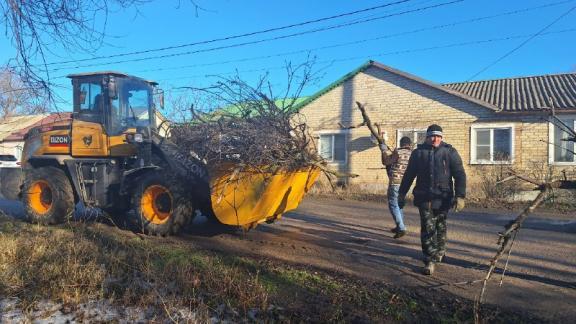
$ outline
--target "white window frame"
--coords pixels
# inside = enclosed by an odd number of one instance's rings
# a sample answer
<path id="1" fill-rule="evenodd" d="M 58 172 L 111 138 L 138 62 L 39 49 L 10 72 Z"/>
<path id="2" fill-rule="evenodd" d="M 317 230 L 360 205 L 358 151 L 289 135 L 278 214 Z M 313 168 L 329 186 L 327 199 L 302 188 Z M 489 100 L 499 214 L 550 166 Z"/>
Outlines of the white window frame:
<path id="1" fill-rule="evenodd" d="M 14 156 L 19 160 L 17 161 L 21 161 L 22 154 L 23 150 L 23 147 L 19 145 L 18 145 L 13 148 Z"/>
<path id="2" fill-rule="evenodd" d="M 413 144 L 415 148 L 417 136 L 417 132 L 422 132 L 426 133 L 426 129 L 410 128 L 405 128 L 403 129 L 397 129 L 396 132 L 396 147 L 400 147 L 400 141 L 401 137 L 400 136 L 400 132 L 412 132 L 413 134 L 413 138 L 415 139 Z"/>
<path id="3" fill-rule="evenodd" d="M 343 134 L 344 136 L 344 160 L 327 160 L 327 162 L 337 164 L 347 164 L 348 162 L 348 146 L 349 130 L 323 130 L 321 131 L 317 131 L 316 134 L 318 137 L 318 150 L 319 154 L 322 151 L 321 144 L 320 136 L 322 135 L 326 136 L 327 135 L 334 135 Z M 332 145 L 334 151 L 334 137 L 332 137 Z M 332 156 L 334 157 L 334 153 L 333 151 Z"/>
<path id="4" fill-rule="evenodd" d="M 502 124 L 498 123 L 479 123 L 471 126 L 470 137 L 470 164 L 480 165 L 484 165 L 513 164 L 515 159 L 515 128 L 513 123 Z M 477 138 L 476 131 L 478 129 L 490 129 L 490 154 L 491 160 L 493 157 L 494 143 L 493 139 L 494 129 L 511 129 L 510 159 L 506 161 L 497 161 L 481 160 L 477 160 L 476 155 L 476 142 Z"/>
<path id="5" fill-rule="evenodd" d="M 555 162 L 554 159 L 555 155 L 555 151 L 557 148 L 554 143 L 555 141 L 554 134 L 555 136 L 555 124 L 549 121 L 549 132 L 548 137 L 549 141 L 548 150 L 548 157 L 549 155 L 548 161 L 550 165 L 565 166 L 572 166 L 576 165 L 576 157 L 574 158 L 574 162 Z M 558 118 L 568 118 L 575 119 L 573 127 L 576 129 L 576 115 L 572 114 L 568 115 L 559 115 Z"/>

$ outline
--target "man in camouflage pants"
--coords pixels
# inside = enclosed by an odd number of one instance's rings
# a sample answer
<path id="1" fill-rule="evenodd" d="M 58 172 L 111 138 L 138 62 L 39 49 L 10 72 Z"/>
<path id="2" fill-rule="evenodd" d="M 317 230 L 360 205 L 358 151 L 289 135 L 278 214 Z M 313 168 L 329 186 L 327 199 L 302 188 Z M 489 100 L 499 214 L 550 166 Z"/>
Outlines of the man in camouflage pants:
<path id="1" fill-rule="evenodd" d="M 423 273 L 431 276 L 435 269 L 435 264 L 442 261 L 446 251 L 446 220 L 448 212 L 451 207 L 457 212 L 463 209 L 465 204 L 466 177 L 461 158 L 455 148 L 448 144 L 443 142 L 443 132 L 440 126 L 435 124 L 428 127 L 426 136 L 426 143 L 419 145 L 412 153 L 399 190 L 399 205 L 403 206 L 405 202 L 405 196 L 413 182 L 414 178 L 417 178 L 415 187 L 413 191 L 414 197 L 414 203 L 419 209 L 421 224 L 421 241 L 425 265 Z"/>

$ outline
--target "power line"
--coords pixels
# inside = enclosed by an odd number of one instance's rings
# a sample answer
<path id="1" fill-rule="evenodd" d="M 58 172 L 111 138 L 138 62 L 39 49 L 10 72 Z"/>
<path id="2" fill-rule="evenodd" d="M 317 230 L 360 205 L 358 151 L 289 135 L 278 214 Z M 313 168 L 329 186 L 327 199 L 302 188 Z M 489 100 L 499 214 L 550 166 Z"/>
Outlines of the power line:
<path id="1" fill-rule="evenodd" d="M 466 0 L 452 0 L 454 1 L 445 2 L 438 4 L 400 12 L 378 17 L 352 22 L 330 26 L 296 33 L 257 40 L 222 46 L 185 52 L 162 55 L 140 58 L 101 63 L 82 65 L 71 67 L 56 68 L 48 71 L 51 72 L 70 69 L 74 69 L 111 64 L 116 64 L 132 62 L 136 62 L 173 57 L 208 52 L 257 44 L 309 34 L 346 27 L 363 23 L 384 19 L 407 14 L 417 12 L 449 5 L 465 1 Z"/>
<path id="2" fill-rule="evenodd" d="M 433 46 L 400 50 L 370 54 L 360 56 L 348 57 L 330 60 L 323 60 L 316 63 L 328 63 L 332 64 L 342 62 L 360 59 L 364 59 L 385 56 L 420 52 L 441 49 L 467 46 L 491 43 L 494 42 L 504 41 L 522 38 L 532 38 L 537 35 L 541 36 L 564 33 L 576 32 L 576 28 L 570 28 L 556 31 L 544 32 L 537 34 L 514 35 L 496 38 L 455 43 Z M 225 72 L 214 74 L 215 75 L 224 75 L 238 73 L 243 73 L 262 72 L 272 70 L 285 68 L 285 66 L 274 66 L 272 67 L 237 71 L 233 72 Z M 188 79 L 204 77 L 210 76 L 206 74 L 199 74 L 197 75 L 185 76 L 173 78 L 160 79 L 156 81 L 167 81 L 181 79 Z M 170 92 L 174 91 L 175 87 L 171 89 L 166 89 L 165 91 Z M 181 89 L 176 91 L 182 91 Z M 64 87 L 69 89 L 69 87 Z"/>
<path id="3" fill-rule="evenodd" d="M 46 63 L 47 66 L 51 65 L 83 62 L 101 59 L 105 59 L 156 52 L 182 48 L 213 43 L 262 34 L 293 28 L 344 17 L 375 10 L 412 1 L 414 0 L 400 0 L 397 1 L 359 10 L 344 13 L 336 15 L 287 25 L 279 27 L 275 27 L 257 31 L 241 34 L 201 41 L 190 43 L 151 49 L 118 54 L 106 56 L 101 56 L 89 58 L 74 60 Z"/>
<path id="4" fill-rule="evenodd" d="M 467 82 L 473 79 L 490 68 L 506 58 L 521 48 L 529 42 L 535 38 L 539 36 L 550 27 L 552 26 L 576 9 L 576 6 L 566 11 L 553 21 L 541 29 L 535 34 L 526 40 L 521 43 L 517 46 L 486 66 L 476 73 L 467 79 L 466 82 Z"/>
<path id="5" fill-rule="evenodd" d="M 352 57 L 341 58 L 332 60 L 327 60 L 316 62 L 320 64 L 325 63 L 333 64 L 352 60 L 363 59 L 392 55 L 420 52 L 449 48 L 459 47 L 491 43 L 495 42 L 511 40 L 521 38 L 533 37 L 536 34 L 528 34 L 526 35 L 515 35 L 498 38 L 471 41 L 434 46 L 385 52 Z M 264 72 L 267 71 L 286 68 L 283 66 L 275 66 L 273 67 L 246 70 L 231 72 L 226 72 L 214 74 L 219 76 L 240 73 Z M 157 81 L 167 81 L 181 79 L 203 78 L 211 76 L 204 74 L 198 74 L 200 75 L 195 75 L 164 79 L 161 79 Z M 576 28 L 571 28 L 562 30 L 545 33 L 543 33 L 539 36 L 563 33 L 576 32 Z M 179 88 L 172 88 L 170 89 L 166 89 L 167 92 L 171 92 Z"/>
<path id="6" fill-rule="evenodd" d="M 526 12 L 536 10 L 569 2 L 573 2 L 575 0 L 569 0 L 538 6 L 525 8 L 501 13 L 487 16 L 482 16 L 456 22 L 431 26 L 392 34 L 388 34 L 372 38 L 319 47 L 280 53 L 268 55 L 231 60 L 210 63 L 176 66 L 167 68 L 163 68 L 140 70 L 136 72 L 153 72 L 173 70 L 179 70 L 183 68 L 202 67 L 226 64 L 231 63 L 235 63 L 279 57 L 310 52 L 327 49 L 359 44 L 367 42 L 402 36 L 428 31 L 453 27 L 464 24 L 478 22 L 490 19 L 502 17 Z"/>
<path id="7" fill-rule="evenodd" d="M 348 57 L 330 60 L 319 61 L 316 63 L 333 63 L 342 62 L 359 59 L 364 59 L 383 56 L 403 54 L 450 48 L 492 43 L 497 42 L 517 39 L 522 38 L 527 38 L 536 36 L 538 34 L 525 34 L 523 35 L 514 35 L 497 38 L 479 40 L 455 43 L 433 46 L 408 49 L 377 53 L 360 56 Z M 225 75 L 237 73 L 244 73 L 261 72 L 285 68 L 285 66 L 271 66 L 273 67 L 245 70 L 241 70 L 232 72 L 212 73 L 212 75 Z M 210 76 L 206 74 L 198 74 L 196 75 L 182 76 L 155 80 L 158 81 L 169 81 L 173 80 L 198 78 Z M 539 36 L 576 32 L 576 28 L 569 28 L 560 30 L 540 33 Z M 172 89 L 166 89 L 166 91 L 172 91 Z"/>

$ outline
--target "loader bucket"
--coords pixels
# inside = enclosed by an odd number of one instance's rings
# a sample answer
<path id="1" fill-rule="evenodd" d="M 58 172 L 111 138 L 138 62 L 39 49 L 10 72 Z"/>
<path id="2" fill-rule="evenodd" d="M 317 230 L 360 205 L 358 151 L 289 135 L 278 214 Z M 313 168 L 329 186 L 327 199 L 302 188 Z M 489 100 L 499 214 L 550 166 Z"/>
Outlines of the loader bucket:
<path id="1" fill-rule="evenodd" d="M 258 224 L 266 221 L 271 222 L 281 217 L 283 213 L 297 208 L 306 193 L 312 186 L 320 174 L 320 169 L 313 167 L 309 167 L 294 171 L 261 172 L 254 170 L 242 170 L 227 168 L 213 172 L 211 179 L 211 205 L 216 218 L 223 224 L 239 226 L 249 229 L 254 227 Z"/>

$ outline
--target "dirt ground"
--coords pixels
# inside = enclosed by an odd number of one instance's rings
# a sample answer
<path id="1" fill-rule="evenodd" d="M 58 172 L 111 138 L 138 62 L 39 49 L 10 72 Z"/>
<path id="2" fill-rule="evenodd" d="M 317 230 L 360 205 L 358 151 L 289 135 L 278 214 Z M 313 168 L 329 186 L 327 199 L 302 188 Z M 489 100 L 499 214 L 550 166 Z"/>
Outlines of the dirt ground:
<path id="1" fill-rule="evenodd" d="M 433 277 L 421 275 L 420 269 L 422 265 L 419 232 L 419 218 L 415 207 L 407 207 L 405 216 L 409 234 L 399 240 L 393 239 L 389 229 L 394 225 L 386 205 L 380 203 L 307 198 L 297 210 L 288 214 L 280 221 L 271 225 L 263 225 L 247 233 L 219 234 L 207 235 L 200 224 L 194 232 L 175 239 L 189 241 L 208 249 L 250 255 L 342 272 L 365 278 L 379 280 L 388 284 L 430 292 L 436 290 L 472 300 L 479 294 L 480 283 L 469 285 L 463 283 L 483 278 L 489 259 L 495 254 L 497 234 L 516 213 L 508 211 L 468 210 L 458 214 L 450 214 L 448 222 L 448 251 L 444 262 L 437 267 L 437 271 Z M 538 213 L 530 216 L 516 239 L 504 279 L 500 287 L 501 274 L 494 275 L 486 294 L 486 303 L 533 314 L 554 322 L 576 320 L 576 214 Z"/>
<path id="2" fill-rule="evenodd" d="M 393 239 L 390 230 L 394 223 L 384 203 L 318 198 L 306 198 L 297 210 L 289 213 L 280 221 L 270 225 L 262 225 L 246 233 L 224 233 L 212 232 L 203 224 L 195 224 L 190 233 L 168 239 L 180 244 L 190 244 L 204 249 L 268 259 L 297 266 L 312 267 L 374 280 L 427 296 L 437 291 L 441 295 L 473 300 L 480 292 L 480 284 L 466 285 L 465 282 L 483 278 L 489 259 L 495 254 L 497 234 L 509 220 L 515 217 L 516 212 L 484 209 L 467 209 L 461 213 L 448 215 L 448 253 L 432 278 L 419 273 L 422 265 L 419 232 L 419 219 L 416 208 L 407 206 L 405 219 L 409 233 L 400 240 Z M 486 303 L 533 315 L 552 322 L 576 322 L 576 213 L 543 213 L 539 212 L 534 215 L 530 215 L 515 242 L 506 274 L 500 287 L 500 274 L 495 275 L 487 290 Z M 0 208 L 5 212 L 17 217 L 23 212 L 18 202 L 1 201 Z"/>

